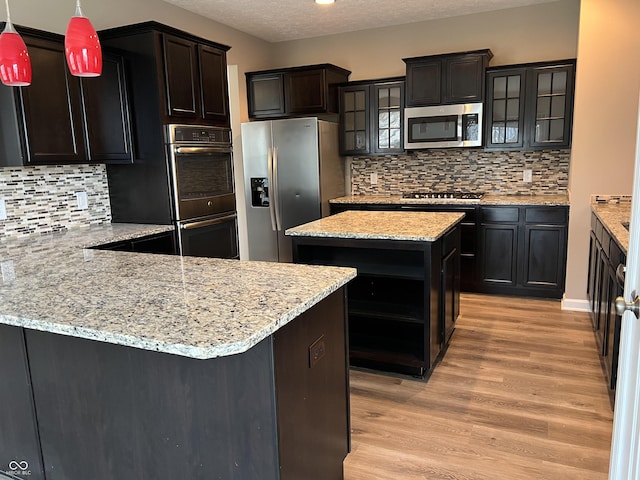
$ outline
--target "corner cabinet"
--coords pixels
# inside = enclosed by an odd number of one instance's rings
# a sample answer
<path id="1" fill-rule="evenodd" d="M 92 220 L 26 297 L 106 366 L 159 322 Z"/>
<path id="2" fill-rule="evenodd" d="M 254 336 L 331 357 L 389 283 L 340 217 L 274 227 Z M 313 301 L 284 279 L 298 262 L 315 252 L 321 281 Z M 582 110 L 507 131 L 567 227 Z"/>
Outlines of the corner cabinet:
<path id="1" fill-rule="evenodd" d="M 568 206 L 496 206 L 484 207 L 480 209 L 481 214 L 480 233 L 480 279 L 478 283 L 478 291 L 487 293 L 555 298 L 561 298 L 564 292 L 565 281 L 568 217 Z"/>
<path id="2" fill-rule="evenodd" d="M 249 118 L 256 119 L 277 118 L 324 114 L 338 114 L 338 85 L 347 81 L 351 72 L 331 64 L 320 64 L 307 66 L 252 72 L 246 73 Z"/>
<path id="3" fill-rule="evenodd" d="M 485 145 L 487 149 L 504 150 L 567 148 L 571 146 L 571 133 L 573 113 L 573 98 L 575 79 L 575 59 L 559 62 L 530 64 L 506 67 L 492 68 L 487 71 L 487 88 Z"/>
<path id="4" fill-rule="evenodd" d="M 9 166 L 102 162 L 130 162 L 132 158 L 132 144 L 128 98 L 122 57 L 108 51 L 103 52 L 103 73 L 100 77 L 80 79 L 71 75 L 67 67 L 62 36 L 31 29 L 19 28 L 29 52 L 33 73 L 32 84 L 26 87 L 12 87 L 0 86 L 0 126 L 2 142 L 0 149 L 0 166 Z"/>
<path id="5" fill-rule="evenodd" d="M 482 50 L 403 59 L 406 64 L 407 97 L 406 102 L 406 107 L 482 102 L 484 98 L 485 69 L 493 55 L 489 49 Z"/>
<path id="6" fill-rule="evenodd" d="M 403 153 L 404 124 L 403 120 L 405 96 L 405 86 L 404 77 L 350 83 L 340 87 L 340 151 L 342 155 L 388 154 Z"/>

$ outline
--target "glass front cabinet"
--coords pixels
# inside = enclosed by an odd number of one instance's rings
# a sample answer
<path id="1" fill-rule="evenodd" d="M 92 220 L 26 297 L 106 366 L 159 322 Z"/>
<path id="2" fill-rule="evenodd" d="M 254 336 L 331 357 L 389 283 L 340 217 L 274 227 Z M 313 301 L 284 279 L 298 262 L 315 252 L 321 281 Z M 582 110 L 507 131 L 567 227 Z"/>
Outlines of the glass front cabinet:
<path id="1" fill-rule="evenodd" d="M 377 155 L 399 153 L 404 152 L 403 143 L 403 130 L 404 100 L 405 83 L 403 78 L 359 82 L 352 82 L 341 87 L 340 92 L 340 154 L 345 155 Z"/>
<path id="2" fill-rule="evenodd" d="M 573 101 L 575 61 L 571 61 L 493 68 L 487 71 L 487 95 L 485 144 L 487 149 L 543 149 L 568 148 L 571 144 L 571 131 L 573 112 Z"/>

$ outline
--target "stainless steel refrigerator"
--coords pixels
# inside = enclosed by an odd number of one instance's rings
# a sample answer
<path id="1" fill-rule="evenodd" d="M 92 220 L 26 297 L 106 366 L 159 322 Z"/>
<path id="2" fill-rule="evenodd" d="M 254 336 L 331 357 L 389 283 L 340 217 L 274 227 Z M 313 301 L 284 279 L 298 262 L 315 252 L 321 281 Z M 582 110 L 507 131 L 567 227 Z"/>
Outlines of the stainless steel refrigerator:
<path id="1" fill-rule="evenodd" d="M 249 260 L 290 262 L 292 258 L 291 239 L 283 234 L 286 229 L 315 220 L 330 213 L 328 200 L 345 194 L 345 172 L 344 159 L 339 156 L 338 135 L 338 124 L 320 120 L 314 117 L 243 123 L 241 129 L 249 253 Z"/>

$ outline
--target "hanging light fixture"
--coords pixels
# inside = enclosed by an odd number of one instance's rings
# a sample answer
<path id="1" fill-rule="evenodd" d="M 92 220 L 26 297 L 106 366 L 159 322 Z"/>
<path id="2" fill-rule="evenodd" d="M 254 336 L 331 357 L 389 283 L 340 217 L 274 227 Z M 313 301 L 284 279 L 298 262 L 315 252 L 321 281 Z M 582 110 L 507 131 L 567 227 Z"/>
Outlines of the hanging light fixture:
<path id="1" fill-rule="evenodd" d="M 93 77 L 101 75 L 102 71 L 102 54 L 98 36 L 89 19 L 82 14 L 80 0 L 77 0 L 75 15 L 70 19 L 65 36 L 65 50 L 67 61 L 70 71 L 74 76 L 85 77 Z"/>
<path id="2" fill-rule="evenodd" d="M 4 85 L 13 86 L 26 86 L 30 85 L 32 78 L 32 73 L 31 64 L 26 45 L 11 23 L 8 0 L 5 0 L 7 16 L 7 18 L 4 30 L 0 35 L 0 80 Z"/>

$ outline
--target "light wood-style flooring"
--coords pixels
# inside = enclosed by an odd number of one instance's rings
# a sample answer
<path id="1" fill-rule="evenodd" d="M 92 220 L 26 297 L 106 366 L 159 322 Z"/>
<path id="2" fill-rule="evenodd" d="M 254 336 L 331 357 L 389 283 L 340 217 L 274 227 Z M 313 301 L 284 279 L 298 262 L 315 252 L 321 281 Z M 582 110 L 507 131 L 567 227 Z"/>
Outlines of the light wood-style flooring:
<path id="1" fill-rule="evenodd" d="M 611 410 L 588 313 L 562 312 L 558 301 L 462 294 L 460 317 L 448 351 L 427 383 L 359 371 L 351 370 L 352 451 L 344 462 L 345 480 L 433 480 L 437 479 L 528 480 L 605 480 L 607 475 L 613 414 Z"/>

